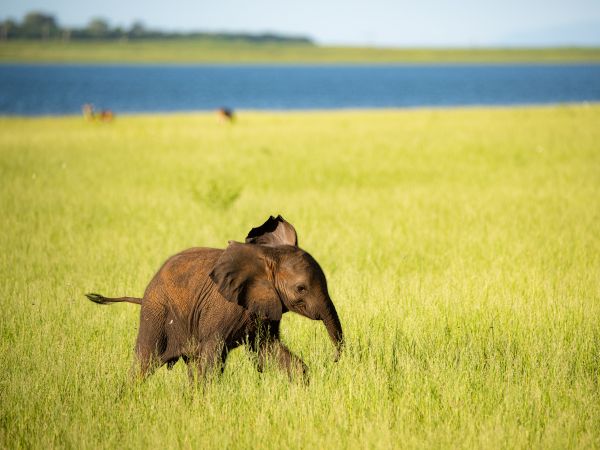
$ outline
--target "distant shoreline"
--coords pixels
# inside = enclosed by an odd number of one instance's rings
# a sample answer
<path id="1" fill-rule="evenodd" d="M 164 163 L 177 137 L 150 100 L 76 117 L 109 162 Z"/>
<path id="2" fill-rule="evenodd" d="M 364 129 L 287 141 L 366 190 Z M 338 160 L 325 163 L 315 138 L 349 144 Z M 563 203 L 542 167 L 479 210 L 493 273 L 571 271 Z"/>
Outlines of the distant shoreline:
<path id="1" fill-rule="evenodd" d="M 0 41 L 0 64 L 22 63 L 53 64 L 220 64 L 228 65 L 237 64 L 395 64 L 489 64 L 600 63 L 600 47 L 518 48 L 396 48 L 322 46 L 296 44 L 260 44 L 244 42 L 220 42 L 197 39 L 179 39 L 175 40 L 107 41 Z"/>
<path id="2" fill-rule="evenodd" d="M 420 113 L 429 112 L 447 113 L 454 112 L 458 113 L 462 112 L 523 111 L 539 111 L 561 109 L 571 109 L 600 108 L 600 102 L 587 102 L 578 102 L 500 105 L 487 105 L 425 106 L 388 107 L 376 108 L 355 108 L 307 109 L 288 109 L 284 110 L 270 109 L 242 109 L 236 110 L 236 114 L 245 117 L 275 117 L 296 116 L 300 117 L 313 116 L 321 116 L 326 117 L 344 115 L 350 116 L 363 115 L 379 115 Z M 116 119 L 123 118 L 131 119 L 142 118 L 196 117 L 215 117 L 215 110 L 203 109 L 192 110 L 170 111 L 123 112 L 116 115 Z M 28 115 L 0 113 L 0 121 L 23 121 L 65 119 L 81 120 L 81 113 Z"/>

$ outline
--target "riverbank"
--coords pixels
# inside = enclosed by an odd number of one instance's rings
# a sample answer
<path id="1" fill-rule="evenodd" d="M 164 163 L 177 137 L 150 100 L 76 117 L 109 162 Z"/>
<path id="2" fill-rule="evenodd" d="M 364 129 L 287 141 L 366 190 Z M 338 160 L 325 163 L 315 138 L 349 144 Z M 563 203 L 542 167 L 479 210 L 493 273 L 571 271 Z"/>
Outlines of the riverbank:
<path id="1" fill-rule="evenodd" d="M 506 48 L 438 49 L 416 48 L 412 49 L 357 47 L 341 47 L 287 44 L 255 44 L 243 42 L 226 42 L 182 39 L 178 40 L 138 41 L 85 41 L 63 42 L 18 41 L 0 42 L 0 62 L 55 63 L 113 63 L 152 64 L 195 64 L 218 63 L 229 64 L 252 63 L 296 63 L 333 64 L 348 63 L 361 64 L 424 63 L 600 63 L 600 48 L 549 48 L 533 49 Z"/>

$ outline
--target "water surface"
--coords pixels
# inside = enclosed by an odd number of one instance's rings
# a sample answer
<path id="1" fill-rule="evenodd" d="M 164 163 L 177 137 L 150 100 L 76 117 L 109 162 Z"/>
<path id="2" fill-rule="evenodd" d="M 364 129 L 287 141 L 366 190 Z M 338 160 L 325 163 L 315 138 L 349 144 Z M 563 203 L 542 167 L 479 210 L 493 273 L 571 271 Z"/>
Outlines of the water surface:
<path id="1" fill-rule="evenodd" d="M 107 108 L 119 113 L 208 110 L 224 106 L 240 109 L 259 109 L 278 110 L 301 109 L 379 108 L 484 105 L 510 105 L 600 101 L 600 65 L 388 65 L 366 66 L 248 65 L 142 66 L 120 65 L 101 66 L 79 65 L 20 65 L 0 65 L 0 114 L 35 115 L 79 113 L 83 103 L 93 103 L 98 109 Z"/>

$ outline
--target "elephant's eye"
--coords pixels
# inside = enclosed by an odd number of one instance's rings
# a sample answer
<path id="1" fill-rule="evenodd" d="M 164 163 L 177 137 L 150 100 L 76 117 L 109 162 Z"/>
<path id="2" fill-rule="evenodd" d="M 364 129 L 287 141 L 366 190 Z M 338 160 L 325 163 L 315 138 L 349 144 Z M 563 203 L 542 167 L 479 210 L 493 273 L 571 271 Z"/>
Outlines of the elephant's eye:
<path id="1" fill-rule="evenodd" d="M 300 294 L 302 294 L 306 293 L 307 289 L 305 285 L 301 284 L 296 286 L 296 291 Z"/>

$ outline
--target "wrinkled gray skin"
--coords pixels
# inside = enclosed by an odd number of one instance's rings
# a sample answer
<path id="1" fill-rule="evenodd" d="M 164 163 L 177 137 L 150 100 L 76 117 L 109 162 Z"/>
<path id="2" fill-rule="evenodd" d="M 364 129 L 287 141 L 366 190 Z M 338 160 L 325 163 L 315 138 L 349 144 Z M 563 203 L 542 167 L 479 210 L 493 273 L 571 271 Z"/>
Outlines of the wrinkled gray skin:
<path id="1" fill-rule="evenodd" d="M 297 246 L 297 236 L 293 227 L 280 216 L 269 218 L 262 226 L 252 229 L 244 243 L 232 242 L 226 249 L 194 248 L 178 253 L 167 260 L 149 284 L 142 299 L 128 297 L 107 298 L 97 294 L 87 294 L 88 298 L 97 303 L 128 302 L 141 304 L 140 325 L 135 349 L 141 377 L 145 377 L 165 363 L 170 367 L 181 358 L 187 363 L 191 378 L 200 378 L 214 369 L 223 368 L 228 352 L 246 342 L 250 350 L 257 354 L 258 370 L 262 371 L 266 358 L 271 357 L 292 377 L 298 374 L 306 376 L 307 366 L 280 341 L 279 327 L 283 313 L 292 311 L 314 320 L 322 320 L 336 348 L 336 360 L 343 344 L 342 328 L 335 308 L 329 296 L 325 276 L 318 263 L 307 253 Z"/>

